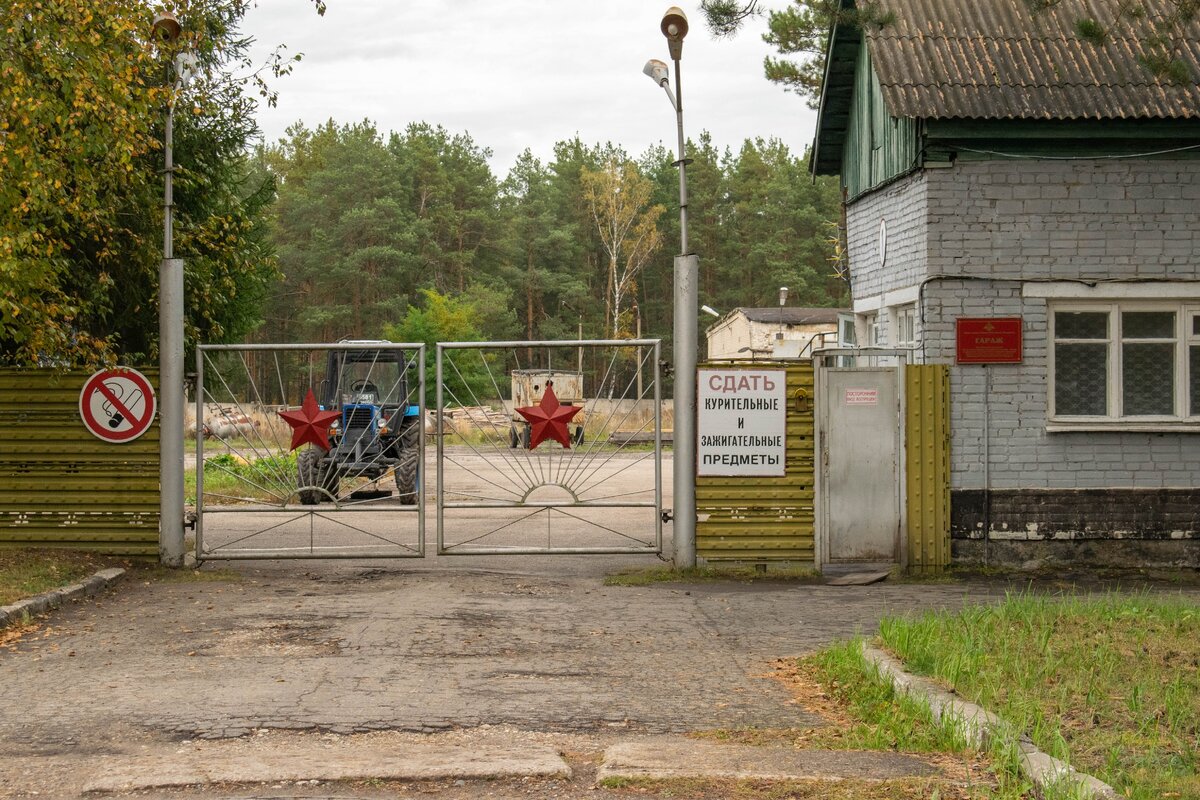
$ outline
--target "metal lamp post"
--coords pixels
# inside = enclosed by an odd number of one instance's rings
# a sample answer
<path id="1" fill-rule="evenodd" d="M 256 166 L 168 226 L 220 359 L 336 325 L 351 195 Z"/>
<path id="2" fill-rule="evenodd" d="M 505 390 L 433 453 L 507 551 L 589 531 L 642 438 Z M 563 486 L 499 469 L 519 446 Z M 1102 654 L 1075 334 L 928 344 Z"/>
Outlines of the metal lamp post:
<path id="1" fill-rule="evenodd" d="M 657 60 L 649 60 L 642 71 L 664 89 L 676 112 L 677 126 L 680 209 L 681 251 L 674 261 L 674 390 L 673 411 L 674 421 L 673 444 L 673 543 L 674 565 L 679 568 L 695 567 L 696 561 L 696 438 L 695 434 L 696 398 L 698 275 L 698 257 L 688 251 L 688 231 L 686 166 L 691 160 L 686 158 L 680 72 L 683 39 L 688 31 L 687 17 L 680 8 L 673 6 L 665 12 L 659 28 L 667 39 L 670 55 L 675 67 L 675 92 L 670 89 L 670 75 L 666 64 Z"/>
<path id="2" fill-rule="evenodd" d="M 159 272 L 160 451 L 160 560 L 166 566 L 182 566 L 184 552 L 184 480 L 183 457 L 184 360 L 183 262 L 173 255 L 173 130 L 175 103 L 180 92 L 189 82 L 196 60 L 193 54 L 184 52 L 174 58 L 175 81 L 168 99 L 164 138 L 164 223 L 163 256 Z M 176 42 L 182 28 L 174 15 L 162 13 L 155 18 L 151 33 L 165 45 Z"/>
<path id="3" fill-rule="evenodd" d="M 778 301 L 779 307 L 779 338 L 781 341 L 784 337 L 784 331 L 783 310 L 786 303 L 789 291 L 787 286 L 779 287 Z"/>

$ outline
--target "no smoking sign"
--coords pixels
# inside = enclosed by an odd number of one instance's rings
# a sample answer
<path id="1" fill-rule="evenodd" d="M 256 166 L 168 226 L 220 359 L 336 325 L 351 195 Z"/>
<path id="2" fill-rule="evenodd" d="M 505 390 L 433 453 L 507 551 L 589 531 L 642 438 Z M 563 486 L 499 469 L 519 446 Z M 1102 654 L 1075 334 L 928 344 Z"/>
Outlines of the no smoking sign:
<path id="1" fill-rule="evenodd" d="M 156 399 L 149 380 L 138 371 L 128 368 L 116 368 L 95 373 L 86 381 L 80 394 L 79 407 L 81 417 L 87 430 L 102 440 L 115 443 L 122 443 L 136 439 L 148 430 L 156 412 Z"/>

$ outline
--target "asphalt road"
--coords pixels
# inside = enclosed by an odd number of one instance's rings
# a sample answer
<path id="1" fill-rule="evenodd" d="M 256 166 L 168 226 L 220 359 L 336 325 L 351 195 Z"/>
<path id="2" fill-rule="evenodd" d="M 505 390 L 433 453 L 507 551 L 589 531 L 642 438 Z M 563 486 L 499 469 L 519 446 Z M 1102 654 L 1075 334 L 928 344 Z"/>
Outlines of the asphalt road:
<path id="1" fill-rule="evenodd" d="M 152 775 L 160 764 L 249 764 L 247 775 L 285 753 L 292 764 L 380 763 L 363 755 L 382 748 L 443 743 L 448 747 L 546 749 L 567 759 L 574 776 L 482 784 L 452 780 L 426 785 L 278 783 L 249 790 L 225 784 L 160 792 L 163 797 L 379 797 L 431 792 L 452 800 L 470 797 L 603 797 L 590 787 L 603 751 L 608 745 L 714 729 L 804 727 L 822 722 L 770 676 L 774 659 L 808 653 L 834 640 L 874 631 L 882 615 L 996 599 L 1009 587 L 991 583 L 879 584 L 854 588 L 784 582 L 667 584 L 638 588 L 604 586 L 606 573 L 660 564 L 656 555 L 433 555 L 419 559 L 246 561 L 205 564 L 199 575 L 149 581 L 128 578 L 109 595 L 63 609 L 0 650 L 0 797 L 73 797 L 120 768 Z M 653 470 L 633 454 L 615 464 L 608 491 L 653 492 Z M 634 509 L 607 509 L 599 522 L 653 540 L 653 526 L 639 528 Z M 494 517 L 477 509 L 447 532 L 465 539 L 496 526 Z M 338 520 L 316 515 L 309 524 L 335 540 L 350 528 Z M 568 541 L 594 536 L 595 524 L 573 520 L 559 530 Z M 521 547 L 544 540 L 545 531 L 519 528 Z M 462 454 L 460 489 L 478 465 Z"/>

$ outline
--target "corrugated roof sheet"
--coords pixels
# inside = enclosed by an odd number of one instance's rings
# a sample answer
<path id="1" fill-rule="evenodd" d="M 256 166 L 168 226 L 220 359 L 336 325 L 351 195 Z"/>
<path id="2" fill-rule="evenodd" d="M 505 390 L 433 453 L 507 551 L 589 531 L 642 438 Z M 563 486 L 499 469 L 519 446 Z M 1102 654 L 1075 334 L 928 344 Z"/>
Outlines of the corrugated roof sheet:
<path id="1" fill-rule="evenodd" d="M 1107 24 L 1115 15 L 1119 0 L 1063 0 L 1051 9 L 1033 13 L 1027 0 L 884 0 L 885 9 L 895 12 L 895 22 L 879 29 L 867 26 L 868 45 L 889 111 L 896 117 L 1060 120 L 1073 119 L 1200 118 L 1200 88 L 1195 81 L 1180 85 L 1157 79 L 1138 59 L 1149 52 L 1145 41 L 1156 19 L 1160 19 L 1174 7 L 1170 0 L 1140 0 L 1148 12 L 1145 19 L 1113 24 L 1109 41 L 1100 46 L 1080 38 L 1075 31 L 1076 21 L 1089 17 Z M 1193 67 L 1200 63 L 1200 19 L 1184 30 L 1178 55 Z"/>
<path id="2" fill-rule="evenodd" d="M 848 309 L 784 306 L 780 306 L 759 308 L 740 308 L 735 310 L 742 312 L 750 321 L 761 322 L 782 323 L 791 325 L 806 324 L 819 324 L 836 323 L 839 312 L 847 312 Z"/>

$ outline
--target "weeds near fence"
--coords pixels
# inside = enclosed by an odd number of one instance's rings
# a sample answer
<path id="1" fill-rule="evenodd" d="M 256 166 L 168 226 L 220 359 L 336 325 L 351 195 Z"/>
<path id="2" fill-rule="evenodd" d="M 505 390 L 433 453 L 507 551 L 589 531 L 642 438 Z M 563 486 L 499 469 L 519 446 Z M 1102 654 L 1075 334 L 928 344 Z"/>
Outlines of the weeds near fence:
<path id="1" fill-rule="evenodd" d="M 801 706 L 825 722 L 812 727 L 780 730 L 760 729 L 713 730 L 691 735 L 697 738 L 760 746 L 783 746 L 801 749 L 894 751 L 918 754 L 941 767 L 943 784 L 928 786 L 912 797 L 985 798 L 992 800 L 1023 800 L 1029 797 L 1030 785 L 1019 774 L 1015 751 L 978 753 L 953 722 L 935 720 L 925 702 L 897 691 L 862 654 L 860 639 L 835 644 L 806 657 L 777 660 L 770 676 L 783 684 Z M 901 790 L 894 797 L 910 797 Z M 1056 795 L 1046 800 L 1065 800 Z"/>
<path id="2" fill-rule="evenodd" d="M 296 452 L 267 455 L 250 462 L 231 453 L 224 453 L 204 459 L 204 485 L 206 496 L 210 494 L 228 497 L 241 497 L 249 500 L 276 501 L 277 497 L 263 489 L 271 488 L 278 493 L 280 476 L 297 477 Z M 196 500 L 196 477 L 194 469 L 186 469 L 185 474 L 185 502 L 194 504 Z"/>
<path id="3" fill-rule="evenodd" d="M 115 566 L 127 566 L 126 561 L 118 557 L 83 551 L 51 548 L 21 548 L 0 550 L 0 605 L 6 605 L 19 599 L 37 594 L 82 580 L 100 569 Z"/>
<path id="4" fill-rule="evenodd" d="M 1122 594 L 1060 598 L 1014 594 L 997 606 L 974 606 L 955 612 L 931 612 L 914 619 L 888 619 L 881 622 L 881 639 L 912 671 L 936 677 L 961 695 L 993 711 L 1030 736 L 1039 748 L 1114 786 L 1123 796 L 1137 800 L 1200 797 L 1200 605 L 1189 599 Z"/>

